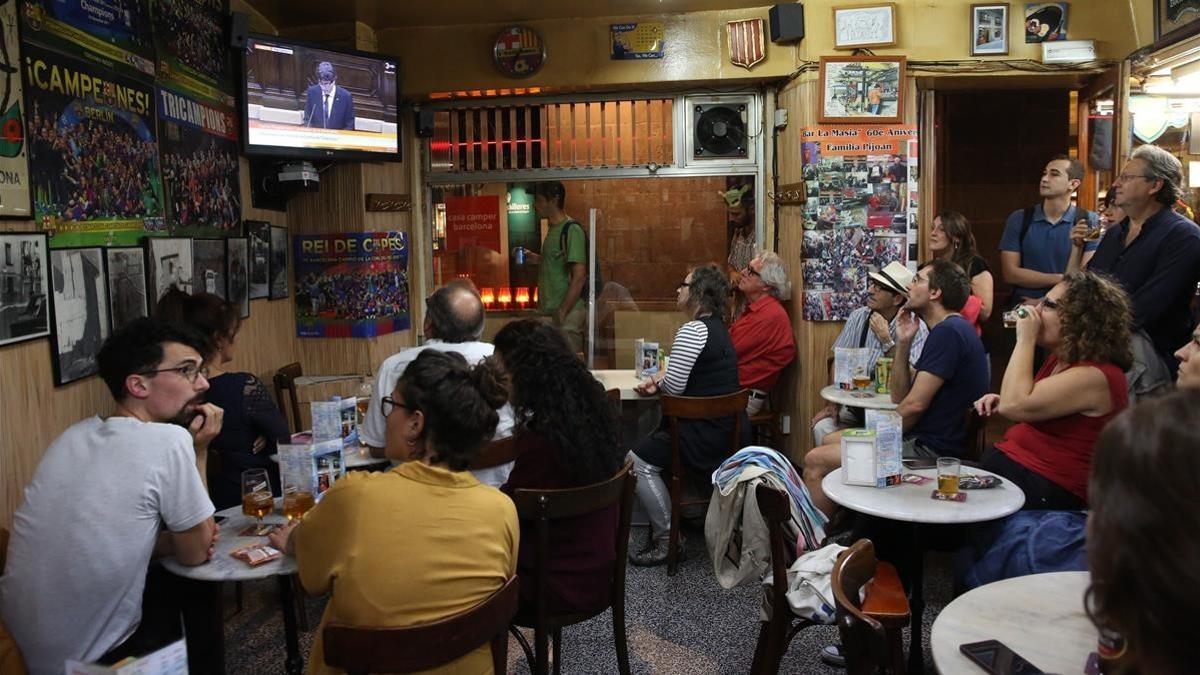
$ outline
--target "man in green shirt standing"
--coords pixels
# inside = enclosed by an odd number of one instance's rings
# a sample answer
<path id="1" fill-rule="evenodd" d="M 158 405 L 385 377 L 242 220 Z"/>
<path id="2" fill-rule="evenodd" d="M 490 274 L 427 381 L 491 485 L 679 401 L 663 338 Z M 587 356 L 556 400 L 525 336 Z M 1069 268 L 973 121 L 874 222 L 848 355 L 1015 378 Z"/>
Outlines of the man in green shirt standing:
<path id="1" fill-rule="evenodd" d="M 576 351 L 583 351 L 583 334 L 586 321 L 586 304 L 582 298 L 586 277 L 587 258 L 586 235 L 581 224 L 567 215 L 563 209 L 565 202 L 565 188 L 560 181 L 538 182 L 534 189 L 534 208 L 539 219 L 544 219 L 550 224 L 541 247 L 541 254 L 525 251 L 525 264 L 539 264 L 538 279 L 539 311 L 550 318 L 564 330 Z"/>

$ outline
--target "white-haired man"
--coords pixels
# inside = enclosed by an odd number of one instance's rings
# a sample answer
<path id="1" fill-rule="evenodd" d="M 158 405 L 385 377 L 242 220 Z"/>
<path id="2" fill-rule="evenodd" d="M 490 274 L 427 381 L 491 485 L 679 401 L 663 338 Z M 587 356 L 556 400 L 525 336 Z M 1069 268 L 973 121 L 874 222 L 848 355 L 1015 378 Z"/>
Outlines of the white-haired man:
<path id="1" fill-rule="evenodd" d="M 791 322 L 781 302 L 790 298 L 791 286 L 782 263 L 777 254 L 770 252 L 760 252 L 740 272 L 736 288 L 745 297 L 746 303 L 743 313 L 734 321 L 729 330 L 737 358 L 739 384 L 750 391 L 746 414 L 753 415 L 759 412 L 783 370 L 795 359 L 796 351 Z"/>

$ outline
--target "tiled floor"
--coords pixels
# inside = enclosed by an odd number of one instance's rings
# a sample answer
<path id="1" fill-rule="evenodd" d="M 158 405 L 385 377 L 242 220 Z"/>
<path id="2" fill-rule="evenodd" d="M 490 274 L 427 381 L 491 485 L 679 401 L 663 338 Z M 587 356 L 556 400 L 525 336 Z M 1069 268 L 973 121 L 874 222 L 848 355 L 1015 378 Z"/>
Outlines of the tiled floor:
<path id="1" fill-rule="evenodd" d="M 627 630 L 632 668 L 635 673 L 677 673 L 693 675 L 748 673 L 757 637 L 760 590 L 757 584 L 726 590 L 717 585 L 700 532 L 692 532 L 687 545 L 689 556 L 675 577 L 666 577 L 665 568 L 629 568 L 627 590 Z M 226 621 L 227 673 L 283 673 L 284 640 L 276 583 L 269 581 L 246 584 L 244 610 Z M 609 612 L 590 621 L 563 630 L 563 673 L 604 674 L 617 672 Z M 816 657 L 821 647 L 837 640 L 834 627 L 816 627 L 798 633 L 785 657 L 780 673 L 840 673 L 844 671 L 826 666 Z M 931 554 L 927 563 L 924 647 L 928 672 L 934 672 L 928 650 L 929 625 L 950 597 L 949 559 Z M 510 640 L 510 673 L 529 672 L 517 642 Z M 314 629 L 325 600 L 308 599 L 309 617 Z M 302 653 L 307 657 L 313 633 L 301 635 Z M 227 611 L 232 611 L 232 587 L 226 589 Z M 635 531 L 635 542 L 645 535 Z"/>

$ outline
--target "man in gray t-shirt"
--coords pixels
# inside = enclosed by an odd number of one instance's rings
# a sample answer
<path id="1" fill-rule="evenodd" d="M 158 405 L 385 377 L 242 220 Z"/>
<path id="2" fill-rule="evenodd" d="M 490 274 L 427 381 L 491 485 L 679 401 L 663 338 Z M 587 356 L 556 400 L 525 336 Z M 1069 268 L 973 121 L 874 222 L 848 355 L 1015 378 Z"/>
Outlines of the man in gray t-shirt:
<path id="1" fill-rule="evenodd" d="M 182 564 L 199 565 L 209 559 L 217 529 L 212 517 L 214 509 L 201 479 L 209 442 L 220 430 L 223 412 L 201 398 L 208 386 L 202 356 L 211 350 L 204 337 L 153 319 L 139 319 L 108 339 L 98 355 L 100 373 L 115 398 L 115 412 L 107 418 L 95 416 L 72 425 L 48 447 L 15 515 L 6 571 L 0 579 L 0 615 L 21 650 L 31 675 L 62 673 L 67 659 L 91 662 L 121 651 L 158 647 L 138 638 L 159 626 L 141 627 L 143 592 L 151 559 L 157 555 L 174 555 Z"/>

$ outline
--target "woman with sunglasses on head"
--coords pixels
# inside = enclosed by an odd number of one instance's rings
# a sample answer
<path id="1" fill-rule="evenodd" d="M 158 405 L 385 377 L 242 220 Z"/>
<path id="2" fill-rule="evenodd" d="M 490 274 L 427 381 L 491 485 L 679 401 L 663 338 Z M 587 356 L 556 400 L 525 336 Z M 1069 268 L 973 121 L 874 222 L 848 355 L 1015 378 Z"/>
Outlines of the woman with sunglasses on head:
<path id="1" fill-rule="evenodd" d="M 311 594 L 332 593 L 310 654 L 308 673 L 334 673 L 324 662 L 322 635 L 324 625 L 331 622 L 360 626 L 401 627 L 443 619 L 476 606 L 502 587 L 515 571 L 519 532 L 514 505 L 504 494 L 479 482 L 466 468 L 491 438 L 499 419 L 498 410 L 508 398 L 499 370 L 488 359 L 471 368 L 461 354 L 425 350 L 408 366 L 391 394 L 381 398 L 381 411 L 386 419 L 386 456 L 404 463 L 387 472 L 352 472 L 340 479 L 302 519 L 268 537 L 275 548 L 295 554 L 302 586 Z M 490 644 L 485 645 L 432 672 L 491 672 Z"/>
<path id="2" fill-rule="evenodd" d="M 1001 414 L 1016 423 L 983 459 L 983 467 L 1015 482 L 1026 494 L 1026 509 L 1081 509 L 1087 507 L 1087 481 L 1094 443 L 1107 422 L 1128 405 L 1127 387 L 1124 372 L 1131 364 L 1129 298 L 1119 285 L 1105 277 L 1091 272 L 1073 272 L 1049 290 L 1038 305 L 1024 307 L 1016 326 L 1016 344 L 1003 378 L 1000 394 L 987 394 L 974 404 L 979 415 Z M 1033 370 L 1035 345 L 1051 353 L 1035 376 Z"/>
<path id="3" fill-rule="evenodd" d="M 262 381 L 252 373 L 227 371 L 223 368 L 234 359 L 240 322 L 236 305 L 210 293 L 187 294 L 173 285 L 159 301 L 155 313 L 157 317 L 173 323 L 188 326 L 204 335 L 213 346 L 213 353 L 203 355 L 210 387 L 205 394 L 206 400 L 224 410 L 222 429 L 209 445 L 208 484 L 211 498 L 217 510 L 241 504 L 241 473 L 249 469 L 266 469 L 274 495 L 281 495 L 279 465 L 269 457 L 275 453 L 277 440 L 289 438 L 288 424 Z"/>

